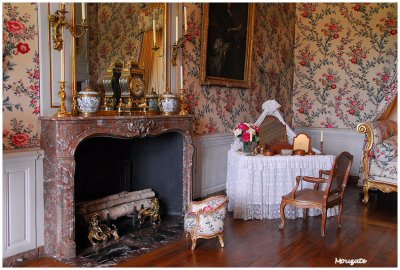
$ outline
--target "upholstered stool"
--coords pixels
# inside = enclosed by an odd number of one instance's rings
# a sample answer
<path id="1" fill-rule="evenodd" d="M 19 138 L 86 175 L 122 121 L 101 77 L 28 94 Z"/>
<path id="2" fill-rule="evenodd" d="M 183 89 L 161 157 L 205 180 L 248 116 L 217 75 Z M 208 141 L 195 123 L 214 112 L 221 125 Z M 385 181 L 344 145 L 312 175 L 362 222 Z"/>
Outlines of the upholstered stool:
<path id="1" fill-rule="evenodd" d="M 208 239 L 218 236 L 221 247 L 224 247 L 223 235 L 224 219 L 225 218 L 228 199 L 226 196 L 221 195 L 219 196 L 213 196 L 206 199 L 202 201 L 195 201 L 191 202 L 188 209 L 188 213 L 185 214 L 184 221 L 184 229 L 187 237 L 191 236 L 192 245 L 191 249 L 194 250 L 196 246 L 196 240 L 199 238 L 204 238 Z"/>

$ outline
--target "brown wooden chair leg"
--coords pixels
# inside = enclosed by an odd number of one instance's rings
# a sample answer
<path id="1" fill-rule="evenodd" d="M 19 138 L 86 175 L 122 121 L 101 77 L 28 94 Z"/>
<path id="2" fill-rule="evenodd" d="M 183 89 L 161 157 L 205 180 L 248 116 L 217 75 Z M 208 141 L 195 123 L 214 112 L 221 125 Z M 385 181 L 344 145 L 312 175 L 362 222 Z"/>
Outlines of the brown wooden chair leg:
<path id="1" fill-rule="evenodd" d="M 369 200 L 369 192 L 368 194 L 369 187 L 368 185 L 364 185 L 363 189 L 364 197 L 362 201 L 363 204 L 364 202 L 365 206 L 368 202 Z"/>
<path id="2" fill-rule="evenodd" d="M 221 248 L 224 248 L 224 242 L 223 233 L 222 233 L 218 235 L 219 243 L 220 241 Z"/>
<path id="3" fill-rule="evenodd" d="M 325 229 L 327 214 L 327 210 L 326 208 L 322 208 L 322 215 L 321 230 L 321 234 L 324 238 L 325 234 Z"/>
<path id="4" fill-rule="evenodd" d="M 303 211 L 303 219 L 306 220 L 308 215 L 308 208 L 304 208 Z"/>
<path id="5" fill-rule="evenodd" d="M 196 246 L 196 241 L 197 239 L 193 237 L 192 237 L 191 241 L 192 239 L 192 243 L 191 250 L 194 250 Z"/>
<path id="6" fill-rule="evenodd" d="M 279 227 L 279 229 L 281 229 L 282 230 L 285 224 L 286 218 L 285 220 L 285 215 L 284 211 L 286 204 L 283 200 L 281 203 L 280 209 L 281 219 L 282 221 Z"/>
<path id="7" fill-rule="evenodd" d="M 343 203 L 340 203 L 339 206 L 339 210 L 337 222 L 337 227 L 340 228 L 341 228 L 341 220 L 343 208 Z"/>

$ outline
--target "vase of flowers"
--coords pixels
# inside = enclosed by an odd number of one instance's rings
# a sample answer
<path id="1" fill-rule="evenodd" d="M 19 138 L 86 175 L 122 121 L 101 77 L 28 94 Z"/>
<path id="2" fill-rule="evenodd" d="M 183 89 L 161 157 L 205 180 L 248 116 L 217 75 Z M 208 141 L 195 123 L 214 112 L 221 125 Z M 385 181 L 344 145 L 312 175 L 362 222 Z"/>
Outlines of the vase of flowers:
<path id="1" fill-rule="evenodd" d="M 259 127 L 253 124 L 250 124 L 242 122 L 241 123 L 237 125 L 233 132 L 236 138 L 239 138 L 240 140 L 243 144 L 242 149 L 243 153 L 250 154 L 252 151 L 253 147 L 252 147 L 254 143 L 257 144 L 259 140 Z"/>

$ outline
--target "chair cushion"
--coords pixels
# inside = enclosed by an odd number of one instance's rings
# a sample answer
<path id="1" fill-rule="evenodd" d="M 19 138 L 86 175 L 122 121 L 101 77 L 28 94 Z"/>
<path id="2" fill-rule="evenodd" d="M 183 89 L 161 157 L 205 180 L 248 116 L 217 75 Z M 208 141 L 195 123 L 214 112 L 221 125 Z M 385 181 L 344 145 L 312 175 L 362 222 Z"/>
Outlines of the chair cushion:
<path id="1" fill-rule="evenodd" d="M 382 142 L 375 145 L 374 144 L 373 150 L 373 154 L 376 160 L 382 162 L 386 162 L 390 161 L 396 157 L 397 157 L 397 144 L 398 146 L 397 139 L 397 135 L 396 135 L 387 139 Z"/>
<path id="2" fill-rule="evenodd" d="M 296 191 L 295 195 L 295 199 L 296 201 L 305 202 L 319 203 L 323 203 L 323 197 L 325 193 L 325 191 L 310 189 L 304 189 Z M 340 197 L 336 194 L 332 194 L 328 199 L 329 203 L 330 202 Z M 289 198 L 290 198 L 291 194 L 292 193 L 290 193 L 285 195 L 282 197 Z"/>

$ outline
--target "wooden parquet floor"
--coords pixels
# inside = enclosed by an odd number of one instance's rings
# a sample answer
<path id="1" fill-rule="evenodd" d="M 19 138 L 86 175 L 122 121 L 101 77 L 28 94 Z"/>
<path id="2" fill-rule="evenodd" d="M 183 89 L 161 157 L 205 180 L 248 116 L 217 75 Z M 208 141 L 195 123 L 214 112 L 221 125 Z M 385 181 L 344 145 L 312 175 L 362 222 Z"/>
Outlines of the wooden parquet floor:
<path id="1" fill-rule="evenodd" d="M 306 219 L 287 220 L 284 230 L 279 230 L 280 219 L 274 220 L 254 220 L 250 221 L 234 220 L 229 215 L 225 221 L 225 248 L 221 249 L 217 239 L 206 240 L 202 239 L 198 240 L 196 250 L 191 252 L 189 239 L 174 242 L 151 252 L 119 264 L 118 267 L 336 267 L 343 266 L 350 267 L 350 264 L 335 264 L 335 260 L 344 259 L 365 259 L 366 263 L 354 265 L 364 267 L 397 267 L 397 193 L 384 194 L 378 191 L 371 193 L 369 207 L 363 207 L 361 203 L 361 189 L 353 186 L 348 186 L 345 193 L 345 203 L 341 231 L 336 230 L 336 217 L 327 218 L 326 238 L 322 238 L 320 234 L 321 217 L 310 217 Z M 69 266 L 49 258 L 40 258 L 18 266 L 35 267 L 64 267 Z"/>

